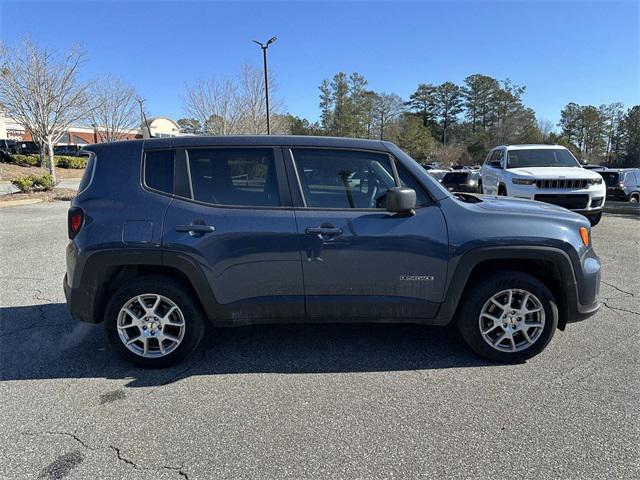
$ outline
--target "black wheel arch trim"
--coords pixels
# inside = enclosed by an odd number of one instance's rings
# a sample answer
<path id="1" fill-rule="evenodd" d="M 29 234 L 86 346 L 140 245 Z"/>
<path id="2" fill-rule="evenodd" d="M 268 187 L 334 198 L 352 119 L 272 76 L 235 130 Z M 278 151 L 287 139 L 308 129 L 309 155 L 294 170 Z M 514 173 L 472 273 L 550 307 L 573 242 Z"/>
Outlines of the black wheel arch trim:
<path id="1" fill-rule="evenodd" d="M 583 305 L 579 303 L 581 275 L 579 267 L 580 260 L 576 251 L 568 244 L 568 252 L 558 247 L 522 245 L 512 246 L 502 246 L 479 247 L 465 252 L 459 259 L 449 276 L 445 293 L 444 301 L 441 305 L 434 323 L 443 325 L 448 324 L 454 319 L 457 310 L 473 271 L 480 263 L 490 260 L 542 260 L 552 262 L 557 268 L 561 278 L 563 291 L 562 309 L 559 305 L 559 328 L 564 329 L 566 323 L 586 318 L 597 311 L 599 305 Z"/>
<path id="2" fill-rule="evenodd" d="M 156 267 L 170 267 L 182 273 L 189 283 L 203 307 L 207 318 L 215 317 L 219 307 L 204 274 L 196 262 L 187 255 L 176 252 L 161 250 L 159 246 L 140 248 L 113 249 L 90 252 L 84 252 L 80 258 L 82 262 L 81 271 L 77 270 L 74 285 L 68 285 L 66 278 L 64 284 L 65 293 L 73 318 L 82 321 L 93 323 L 102 323 L 107 300 L 105 295 L 114 273 L 122 267 L 133 266 Z"/>

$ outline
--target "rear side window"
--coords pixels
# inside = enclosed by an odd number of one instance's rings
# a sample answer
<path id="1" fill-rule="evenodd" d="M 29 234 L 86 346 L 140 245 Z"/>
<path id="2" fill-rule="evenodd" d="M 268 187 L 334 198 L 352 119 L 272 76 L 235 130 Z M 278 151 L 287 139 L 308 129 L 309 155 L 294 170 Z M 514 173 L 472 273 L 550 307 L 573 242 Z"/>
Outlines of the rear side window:
<path id="1" fill-rule="evenodd" d="M 220 205 L 260 207 L 271 207 L 280 206 L 276 168 L 272 149 L 252 148 L 213 148 L 209 149 L 191 149 L 187 151 L 194 200 Z"/>
<path id="2" fill-rule="evenodd" d="M 146 186 L 152 189 L 171 194 L 174 194 L 174 158 L 175 154 L 174 150 L 160 150 L 156 151 L 150 151 L 146 152 L 145 157 L 144 174 Z"/>

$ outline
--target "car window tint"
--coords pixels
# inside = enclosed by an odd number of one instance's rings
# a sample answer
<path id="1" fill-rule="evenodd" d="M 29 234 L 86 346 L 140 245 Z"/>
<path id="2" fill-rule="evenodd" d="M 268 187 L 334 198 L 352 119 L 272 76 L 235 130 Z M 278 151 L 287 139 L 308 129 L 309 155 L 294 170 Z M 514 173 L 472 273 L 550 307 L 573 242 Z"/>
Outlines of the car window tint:
<path id="1" fill-rule="evenodd" d="M 419 207 L 430 203 L 429 198 L 422 187 L 400 162 L 396 161 L 396 166 L 401 185 L 404 187 L 406 187 L 414 189 L 416 193 L 416 206 Z M 386 202 L 384 202 L 384 206 L 386 207 Z"/>
<path id="2" fill-rule="evenodd" d="M 389 156 L 384 154 L 345 150 L 313 149 L 293 149 L 292 151 L 307 206 L 323 208 L 384 208 L 384 198 L 388 189 L 395 186 L 395 182 Z"/>
<path id="3" fill-rule="evenodd" d="M 193 195 L 195 200 L 222 205 L 245 206 L 279 206 L 280 204 L 274 158 L 272 149 L 246 148 L 214 148 L 210 149 L 189 149 L 188 153 Z"/>
<path id="4" fill-rule="evenodd" d="M 145 178 L 145 184 L 150 188 L 167 193 L 173 194 L 174 188 L 174 150 L 159 150 L 155 151 L 148 151 L 145 155 L 145 166 L 144 170 Z"/>
<path id="5" fill-rule="evenodd" d="M 93 175 L 93 171 L 95 167 L 96 157 L 95 153 L 91 153 L 88 159 L 87 164 L 78 188 L 78 192 L 84 191 L 89 185 L 91 181 Z"/>

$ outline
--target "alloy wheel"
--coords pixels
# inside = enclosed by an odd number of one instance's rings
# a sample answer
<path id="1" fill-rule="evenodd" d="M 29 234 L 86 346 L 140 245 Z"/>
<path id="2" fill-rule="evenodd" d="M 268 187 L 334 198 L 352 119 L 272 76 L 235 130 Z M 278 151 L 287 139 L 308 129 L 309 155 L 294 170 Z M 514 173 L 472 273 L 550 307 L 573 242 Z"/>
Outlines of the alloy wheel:
<path id="1" fill-rule="evenodd" d="M 544 329 L 545 323 L 545 312 L 541 302 L 533 293 L 520 289 L 507 289 L 494 294 L 484 305 L 479 316 L 479 326 L 483 339 L 493 348 L 502 352 L 517 352 L 527 349 L 539 339 Z"/>
<path id="2" fill-rule="evenodd" d="M 131 352 L 146 358 L 156 358 L 166 356 L 175 350 L 183 340 L 185 333 L 185 320 L 182 311 L 171 299 L 161 295 L 149 293 L 135 296 L 126 302 L 119 312 L 117 319 L 117 329 L 120 340 Z"/>

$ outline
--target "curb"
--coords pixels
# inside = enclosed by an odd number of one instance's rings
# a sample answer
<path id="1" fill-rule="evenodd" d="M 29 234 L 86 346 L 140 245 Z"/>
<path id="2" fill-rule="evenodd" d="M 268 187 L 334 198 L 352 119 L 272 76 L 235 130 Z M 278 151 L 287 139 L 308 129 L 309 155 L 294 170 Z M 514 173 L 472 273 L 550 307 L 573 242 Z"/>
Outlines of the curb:
<path id="1" fill-rule="evenodd" d="M 0 208 L 27 205 L 35 204 L 44 202 L 44 199 L 35 198 L 33 199 L 28 199 L 12 200 L 0 202 Z"/>

